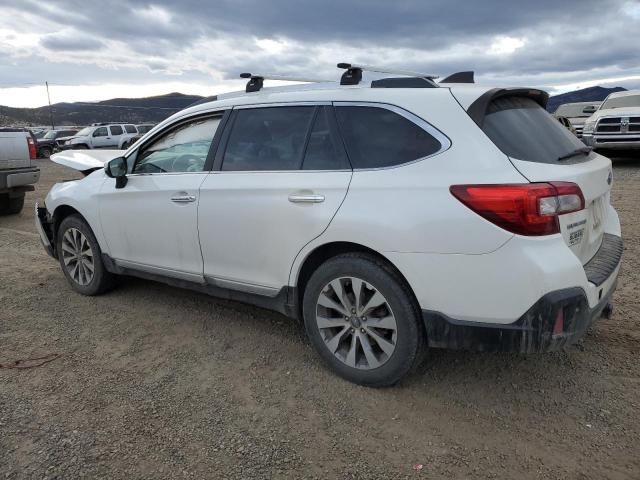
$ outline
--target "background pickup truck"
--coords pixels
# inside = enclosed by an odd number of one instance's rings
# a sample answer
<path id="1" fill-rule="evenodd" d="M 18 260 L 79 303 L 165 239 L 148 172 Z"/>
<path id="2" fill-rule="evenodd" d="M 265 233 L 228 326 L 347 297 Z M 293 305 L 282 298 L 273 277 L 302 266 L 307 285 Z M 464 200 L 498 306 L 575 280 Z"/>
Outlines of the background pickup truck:
<path id="1" fill-rule="evenodd" d="M 33 185 L 39 180 L 40 170 L 31 163 L 36 157 L 36 143 L 31 133 L 24 129 L 0 128 L 0 215 L 15 214 L 20 212 L 24 205 L 25 192 L 34 190 Z"/>

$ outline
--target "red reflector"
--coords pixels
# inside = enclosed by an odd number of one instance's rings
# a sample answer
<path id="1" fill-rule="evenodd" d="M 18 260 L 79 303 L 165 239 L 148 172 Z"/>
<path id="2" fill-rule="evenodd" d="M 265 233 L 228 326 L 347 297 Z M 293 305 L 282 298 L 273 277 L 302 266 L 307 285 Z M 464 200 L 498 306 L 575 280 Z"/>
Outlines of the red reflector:
<path id="1" fill-rule="evenodd" d="M 562 335 L 564 331 L 564 309 L 560 307 L 557 314 L 556 319 L 553 330 L 553 336 L 555 336 Z"/>
<path id="2" fill-rule="evenodd" d="M 455 185 L 450 187 L 451 193 L 471 210 L 498 226 L 513 233 L 529 236 L 539 236 L 559 233 L 560 229 L 557 215 L 584 209 L 584 200 L 581 190 L 576 184 L 564 182 L 551 183 L 510 184 L 502 185 Z"/>

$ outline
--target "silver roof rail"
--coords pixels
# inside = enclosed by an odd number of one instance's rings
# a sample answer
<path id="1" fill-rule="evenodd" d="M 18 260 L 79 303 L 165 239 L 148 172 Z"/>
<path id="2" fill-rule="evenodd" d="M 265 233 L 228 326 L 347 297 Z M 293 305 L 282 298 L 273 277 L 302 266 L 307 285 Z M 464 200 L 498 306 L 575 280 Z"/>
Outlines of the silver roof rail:
<path id="1" fill-rule="evenodd" d="M 263 87 L 264 80 L 274 80 L 283 81 L 300 82 L 313 83 L 332 82 L 332 80 L 316 79 L 301 77 L 291 77 L 282 75 L 268 74 L 263 74 L 241 73 L 239 78 L 249 79 L 246 86 L 246 93 L 260 91 Z"/>
<path id="2" fill-rule="evenodd" d="M 369 71 L 379 73 L 393 74 L 412 77 L 422 78 L 429 81 L 439 78 L 437 75 L 426 74 L 412 71 L 400 70 L 384 67 L 346 63 L 338 63 L 336 67 L 346 70 L 341 79 L 341 85 L 356 85 L 362 80 L 362 71 Z"/>

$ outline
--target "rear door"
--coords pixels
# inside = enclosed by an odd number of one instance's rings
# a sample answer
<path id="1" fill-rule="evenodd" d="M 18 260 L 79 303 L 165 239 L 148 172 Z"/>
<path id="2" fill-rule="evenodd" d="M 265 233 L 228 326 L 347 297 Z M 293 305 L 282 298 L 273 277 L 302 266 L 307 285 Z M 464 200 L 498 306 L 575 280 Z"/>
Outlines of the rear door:
<path id="1" fill-rule="evenodd" d="M 523 97 L 504 97 L 495 100 L 490 104 L 482 126 L 484 131 L 504 153 L 508 155 L 516 168 L 531 182 L 563 181 L 576 183 L 581 189 L 585 199 L 585 210 L 560 216 L 561 231 L 566 243 L 584 265 L 594 256 L 601 244 L 608 215 L 612 214 L 610 203 L 610 194 L 612 179 L 611 160 L 592 152 L 587 152 L 583 143 L 563 127 L 534 100 Z"/>
<path id="2" fill-rule="evenodd" d="M 300 105 L 242 107 L 234 110 L 217 152 L 214 170 L 201 185 L 198 218 L 198 227 L 204 264 L 204 274 L 208 281 L 219 286 L 270 296 L 276 295 L 281 288 L 287 285 L 293 261 L 302 248 L 326 229 L 346 195 L 352 172 L 342 145 L 339 141 L 332 112 L 327 105 L 304 104 Z"/>
<path id="3" fill-rule="evenodd" d="M 110 134 L 107 145 L 108 148 L 118 147 L 121 139 L 124 134 L 124 130 L 122 126 L 118 125 L 109 126 Z"/>

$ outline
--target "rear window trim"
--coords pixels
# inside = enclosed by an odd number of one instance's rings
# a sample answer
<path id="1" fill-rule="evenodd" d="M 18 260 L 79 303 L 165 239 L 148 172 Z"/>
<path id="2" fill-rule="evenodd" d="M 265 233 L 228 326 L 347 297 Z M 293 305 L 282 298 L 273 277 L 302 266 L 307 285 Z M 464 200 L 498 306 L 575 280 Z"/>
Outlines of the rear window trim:
<path id="1" fill-rule="evenodd" d="M 398 164 L 381 167 L 359 168 L 353 168 L 353 172 L 386 170 L 399 168 L 419 162 L 423 161 L 440 154 L 451 148 L 452 143 L 448 136 L 428 122 L 415 114 L 396 105 L 382 102 L 355 101 L 335 101 L 331 103 L 335 109 L 342 106 L 367 107 L 382 108 L 393 112 L 403 117 L 425 131 L 437 140 L 441 146 L 439 150 L 426 156 L 420 157 L 416 159 Z"/>

